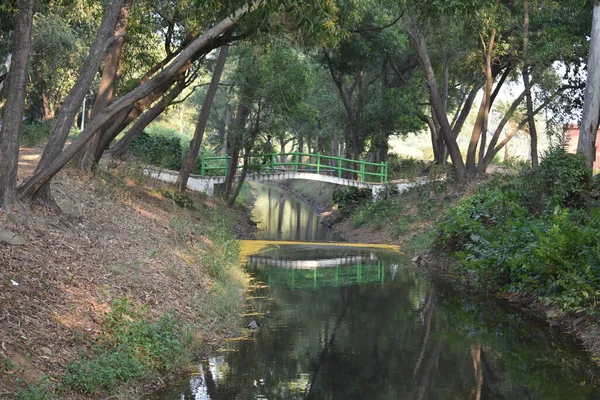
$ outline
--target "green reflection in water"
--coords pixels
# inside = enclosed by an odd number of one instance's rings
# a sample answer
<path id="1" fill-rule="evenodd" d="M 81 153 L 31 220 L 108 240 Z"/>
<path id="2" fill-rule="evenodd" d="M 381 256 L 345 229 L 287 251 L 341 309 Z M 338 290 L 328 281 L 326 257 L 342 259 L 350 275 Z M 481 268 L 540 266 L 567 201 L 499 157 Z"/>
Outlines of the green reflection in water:
<path id="1" fill-rule="evenodd" d="M 436 289 L 420 271 L 410 266 L 406 259 L 395 254 L 365 249 L 341 249 L 291 245 L 264 252 L 248 261 L 248 268 L 255 277 L 272 285 L 256 289 L 253 307 L 261 316 L 256 319 L 261 329 L 250 333 L 252 339 L 231 344 L 233 352 L 224 352 L 202 364 L 200 375 L 159 397 L 163 399 L 512 399 L 584 400 L 600 398 L 595 378 L 599 370 L 571 339 L 513 309 L 481 297 L 466 297 Z M 335 267 L 340 271 L 336 283 Z"/>
<path id="2" fill-rule="evenodd" d="M 304 203 L 292 196 L 288 196 L 280 188 L 259 184 L 253 184 L 256 196 L 254 208 L 252 212 L 253 219 L 257 224 L 258 232 L 254 235 L 258 239 L 283 240 L 312 241 L 332 241 L 337 239 L 333 232 L 325 228 L 322 224 L 321 218 Z"/>

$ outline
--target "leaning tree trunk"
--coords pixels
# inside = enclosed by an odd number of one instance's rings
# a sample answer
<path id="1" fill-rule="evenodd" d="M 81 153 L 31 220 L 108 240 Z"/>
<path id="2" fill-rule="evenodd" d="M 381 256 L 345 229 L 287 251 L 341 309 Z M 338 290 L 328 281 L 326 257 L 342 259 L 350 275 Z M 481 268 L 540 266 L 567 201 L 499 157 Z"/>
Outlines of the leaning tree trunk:
<path id="1" fill-rule="evenodd" d="M 93 106 L 91 114 L 92 119 L 114 101 L 114 90 L 119 70 L 121 56 L 125 40 L 125 35 L 127 27 L 132 0 L 125 0 L 121 8 L 114 31 L 115 40 L 108 46 L 101 78 L 96 99 Z M 100 143 L 100 139 L 104 133 L 104 129 L 99 129 L 93 136 L 83 149 L 79 152 L 76 158 L 77 165 L 80 170 L 87 171 L 92 167 L 96 152 Z"/>
<path id="2" fill-rule="evenodd" d="M 194 135 L 178 176 L 176 183 L 177 189 L 181 192 L 185 192 L 188 180 L 199 152 L 207 122 L 210 114 L 210 110 L 216 93 L 225 64 L 228 52 L 228 46 L 221 47 L 219 55 L 211 81 L 205 97 L 197 123 Z"/>
<path id="3" fill-rule="evenodd" d="M 435 75 L 428 52 L 424 35 L 420 28 L 414 22 L 410 32 L 417 50 L 417 54 L 429 88 L 431 104 L 440 125 L 440 131 L 449 153 L 453 165 L 453 169 L 457 183 L 464 183 L 466 180 L 466 170 L 459 147 L 453 135 L 451 127 L 444 107 L 441 98 Z"/>
<path id="4" fill-rule="evenodd" d="M 477 117 L 468 147 L 466 163 L 467 171 L 471 176 L 475 176 L 478 172 L 477 157 L 477 147 L 480 146 L 479 161 L 482 160 L 486 145 L 485 141 L 486 139 L 489 114 L 492 102 L 492 91 L 494 82 L 494 78 L 492 70 L 492 57 L 494 48 L 496 33 L 496 29 L 493 28 L 490 36 L 489 43 L 486 45 L 482 37 L 481 41 L 485 55 L 485 77 L 486 81 L 483 95 Z"/>
<path id="5" fill-rule="evenodd" d="M 63 150 L 68 134 L 78 110 L 101 63 L 106 49 L 110 42 L 117 18 L 124 0 L 111 0 L 106 7 L 103 19 L 100 25 L 95 39 L 90 49 L 89 54 L 75 83 L 62 105 L 48 142 L 45 147 L 40 160 L 34 172 L 34 177 L 47 174 L 51 164 L 55 162 Z M 53 204 L 49 186 L 45 184 L 52 178 L 50 177 L 34 191 L 25 195 Z M 20 193 L 24 194 L 24 189 L 19 188 Z"/>
<path id="6" fill-rule="evenodd" d="M 231 17 L 227 17 L 211 28 L 189 45 L 164 69 L 145 83 L 114 102 L 94 119 L 90 121 L 88 125 L 68 147 L 63 150 L 44 170 L 38 171 L 20 187 L 21 196 L 32 197 L 36 195 L 42 186 L 48 183 L 50 179 L 67 164 L 99 128 L 120 112 L 131 106 L 137 101 L 149 95 L 153 90 L 171 79 L 189 62 L 190 57 L 203 50 L 207 52 L 222 45 L 228 38 L 223 36 L 235 26 L 237 22 L 247 11 L 249 7 L 243 6 Z"/>
<path id="7" fill-rule="evenodd" d="M 594 7 L 589 59 L 588 60 L 588 75 L 585 94 L 585 100 L 579 137 L 577 152 L 584 155 L 586 157 L 588 168 L 592 170 L 596 152 L 595 143 L 599 124 L 600 102 L 600 0 L 594 0 Z"/>
<path id="8" fill-rule="evenodd" d="M 230 196 L 236 172 L 237 172 L 237 165 L 239 158 L 239 154 L 243 137 L 243 133 L 246 122 L 250 114 L 251 110 L 245 103 L 247 96 L 243 96 L 237 108 L 233 129 L 229 136 L 230 138 L 231 147 L 228 171 L 224 184 L 224 197 L 226 200 Z"/>
<path id="9" fill-rule="evenodd" d="M 181 93 L 187 84 L 185 79 L 181 79 L 171 91 L 149 110 L 140 116 L 119 142 L 106 152 L 115 158 L 123 156 L 137 136 L 156 118 L 164 112 Z"/>
<path id="10" fill-rule="evenodd" d="M 13 207 L 17 203 L 16 182 L 18 163 L 20 137 L 25 106 L 26 87 L 28 76 L 28 65 L 31 42 L 32 27 L 35 4 L 35 0 L 17 0 L 15 6 L 18 11 L 13 34 L 12 51 L 12 62 L 6 85 L 7 91 L 6 104 L 3 111 L 3 123 L 0 133 L 0 206 L 6 212 L 11 212 Z"/>

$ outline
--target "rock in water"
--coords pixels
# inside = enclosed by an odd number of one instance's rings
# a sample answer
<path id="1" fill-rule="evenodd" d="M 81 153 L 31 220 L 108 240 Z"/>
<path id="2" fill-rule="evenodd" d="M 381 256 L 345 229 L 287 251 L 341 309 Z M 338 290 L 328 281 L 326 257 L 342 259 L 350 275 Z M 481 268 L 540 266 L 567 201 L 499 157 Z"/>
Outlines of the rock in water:
<path id="1" fill-rule="evenodd" d="M 11 245 L 25 245 L 26 243 L 25 239 L 21 236 L 11 231 L 7 230 L 0 229 L 0 242 L 2 242 Z"/>

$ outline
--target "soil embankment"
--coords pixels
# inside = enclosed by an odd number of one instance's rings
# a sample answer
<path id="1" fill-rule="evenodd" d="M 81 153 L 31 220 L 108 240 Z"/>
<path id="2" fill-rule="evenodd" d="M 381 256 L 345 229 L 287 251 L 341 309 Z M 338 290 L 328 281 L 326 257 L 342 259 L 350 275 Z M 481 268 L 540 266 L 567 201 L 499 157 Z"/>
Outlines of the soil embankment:
<path id="1" fill-rule="evenodd" d="M 238 245 L 234 235 L 248 237 L 254 227 L 243 213 L 237 213 L 202 195 L 191 193 L 180 199 L 164 184 L 148 179 L 138 169 L 120 166 L 109 171 L 102 169 L 93 177 L 70 171 L 63 172 L 53 181 L 52 190 L 60 210 L 37 208 L 26 213 L 0 214 L 0 230 L 17 240 L 12 244 L 0 242 L 0 398 L 98 398 L 119 392 L 121 398 L 129 398 L 161 385 L 169 375 L 180 373 L 191 359 L 214 349 L 224 338 L 237 332 L 247 278 L 238 265 Z M 134 349 L 128 360 L 138 360 L 144 369 L 113 371 L 121 366 L 94 361 L 94 353 L 103 353 L 130 340 L 117 336 L 137 332 L 147 342 L 157 330 L 153 322 L 165 316 L 177 322 L 169 326 L 170 341 L 159 342 L 177 350 L 179 358 L 172 368 L 166 368 L 167 362 L 149 351 L 143 354 Z M 35 151 L 23 151 L 20 175 L 35 164 Z M 125 304 L 137 312 L 116 313 L 115 304 Z M 89 364 L 80 364 L 79 376 L 73 362 L 89 358 Z M 135 315 L 149 322 L 140 325 Z M 135 385 L 128 383 L 127 375 L 133 377 Z M 97 378 L 95 382 L 87 381 L 90 376 Z"/>

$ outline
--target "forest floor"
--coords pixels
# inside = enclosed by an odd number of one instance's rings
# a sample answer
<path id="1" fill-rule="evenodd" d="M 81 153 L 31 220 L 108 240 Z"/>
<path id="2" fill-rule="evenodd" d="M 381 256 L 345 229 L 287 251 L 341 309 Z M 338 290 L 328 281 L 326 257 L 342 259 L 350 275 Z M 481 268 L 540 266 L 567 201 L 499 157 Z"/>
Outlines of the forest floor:
<path id="1" fill-rule="evenodd" d="M 107 392 L 99 391 L 86 394 L 64 387 L 64 376 L 70 362 L 89 352 L 106 333 L 104 322 L 116 300 L 126 299 L 151 319 L 175 312 L 194 332 L 193 348 L 196 357 L 211 351 L 226 337 L 238 333 L 240 324 L 239 317 L 248 280 L 237 264 L 238 243 L 233 236 L 249 237 L 255 228 L 243 213 L 227 209 L 220 203 L 196 193 L 186 195 L 186 208 L 178 206 L 165 185 L 144 176 L 139 166 L 114 165 L 109 169 L 101 168 L 93 177 L 67 169 L 53 180 L 52 191 L 60 210 L 37 208 L 24 213 L 0 214 L 0 233 L 10 233 L 12 244 L 0 241 L 0 399 L 35 398 L 91 398 L 105 396 Z M 116 398 L 128 398 L 161 386 L 169 372 L 146 374 L 141 384 L 119 386 L 119 391 L 108 391 Z M 31 173 L 37 162 L 40 150 L 23 148 L 20 156 L 19 179 Z"/>

